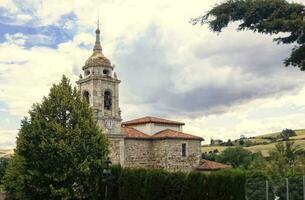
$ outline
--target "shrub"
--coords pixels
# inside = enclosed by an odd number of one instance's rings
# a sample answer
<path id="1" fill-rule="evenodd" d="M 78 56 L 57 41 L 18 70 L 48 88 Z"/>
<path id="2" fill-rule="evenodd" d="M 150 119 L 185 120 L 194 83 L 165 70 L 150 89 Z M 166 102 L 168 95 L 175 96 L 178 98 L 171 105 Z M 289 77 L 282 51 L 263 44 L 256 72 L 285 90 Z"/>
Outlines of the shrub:
<path id="1" fill-rule="evenodd" d="M 274 199 L 274 195 L 272 182 L 270 181 L 265 173 L 258 171 L 251 171 L 247 173 L 246 178 L 246 192 L 247 200 L 252 200 L 265 199 L 266 197 L 266 182 L 268 179 L 269 183 L 269 199 Z"/>
<path id="2" fill-rule="evenodd" d="M 123 200 L 170 200 L 191 200 L 195 199 L 208 200 L 245 200 L 245 177 L 243 173 L 239 171 L 233 170 L 216 172 L 208 174 L 197 172 L 186 173 L 178 172 L 169 172 L 162 170 L 140 169 L 120 169 L 116 175 L 119 178 L 114 178 L 112 182 L 113 186 L 108 187 L 108 193 L 114 195 L 106 199 Z"/>
<path id="3" fill-rule="evenodd" d="M 185 183 L 184 192 L 182 196 L 184 200 L 189 200 L 198 199 L 199 196 L 201 200 L 206 200 L 207 198 L 207 175 L 199 172 L 192 172 L 190 173 L 189 173 L 185 180 Z"/>

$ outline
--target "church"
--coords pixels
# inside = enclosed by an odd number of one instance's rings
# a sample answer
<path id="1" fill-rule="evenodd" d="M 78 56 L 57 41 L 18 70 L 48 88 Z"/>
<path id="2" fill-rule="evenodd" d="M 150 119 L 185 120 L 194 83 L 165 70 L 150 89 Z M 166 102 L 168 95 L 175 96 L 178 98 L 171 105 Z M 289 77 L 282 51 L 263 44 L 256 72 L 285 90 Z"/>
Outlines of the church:
<path id="1" fill-rule="evenodd" d="M 204 139 L 200 137 L 189 134 L 183 132 L 184 123 L 161 118 L 148 116 L 128 121 L 122 122 L 121 111 L 119 105 L 119 85 L 121 81 L 118 78 L 113 66 L 108 58 L 103 55 L 100 39 L 100 31 L 98 26 L 96 33 L 96 38 L 93 53 L 87 60 L 82 68 L 82 73 L 77 83 L 83 100 L 88 102 L 93 111 L 94 117 L 109 141 L 110 158 L 113 164 L 119 164 L 124 167 L 132 167 L 155 168 L 164 169 L 174 171 L 188 171 L 199 168 L 201 162 L 201 143 Z"/>

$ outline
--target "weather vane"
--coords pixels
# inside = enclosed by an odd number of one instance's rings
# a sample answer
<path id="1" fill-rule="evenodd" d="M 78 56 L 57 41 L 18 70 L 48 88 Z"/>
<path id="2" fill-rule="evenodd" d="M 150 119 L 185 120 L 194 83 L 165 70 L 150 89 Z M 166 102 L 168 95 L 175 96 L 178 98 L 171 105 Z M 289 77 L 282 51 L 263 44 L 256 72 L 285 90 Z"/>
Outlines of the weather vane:
<path id="1" fill-rule="evenodd" d="M 99 25 L 100 25 L 99 21 L 100 15 L 100 9 L 98 7 L 98 15 L 97 26 L 99 30 Z"/>

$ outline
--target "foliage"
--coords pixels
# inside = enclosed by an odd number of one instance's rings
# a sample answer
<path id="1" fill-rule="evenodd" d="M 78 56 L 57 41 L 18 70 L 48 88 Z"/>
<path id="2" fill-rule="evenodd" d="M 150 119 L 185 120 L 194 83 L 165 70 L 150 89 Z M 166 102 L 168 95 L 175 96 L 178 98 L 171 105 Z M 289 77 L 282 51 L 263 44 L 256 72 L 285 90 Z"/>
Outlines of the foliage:
<path id="1" fill-rule="evenodd" d="M 5 172 L 5 174 L 3 179 L 4 187 L 5 185 L 6 195 L 7 199 L 31 199 L 31 195 L 25 193 L 25 188 L 26 186 L 24 174 L 26 172 L 24 164 L 24 159 L 20 156 L 18 154 L 14 154 L 9 163 Z"/>
<path id="2" fill-rule="evenodd" d="M 228 148 L 223 151 L 216 159 L 216 161 L 223 163 L 229 164 L 233 166 L 234 167 L 243 167 L 247 168 L 250 164 L 252 160 L 252 153 L 249 151 L 241 147 L 237 147 L 233 148 Z"/>
<path id="3" fill-rule="evenodd" d="M 0 185 L 2 180 L 2 179 L 4 175 L 6 169 L 9 162 L 9 158 L 5 157 L 0 157 Z"/>
<path id="4" fill-rule="evenodd" d="M 204 15 L 192 20 L 193 24 L 208 24 L 211 30 L 219 33 L 223 28 L 227 27 L 230 22 L 239 22 L 238 30 L 249 30 L 260 33 L 267 34 L 287 33 L 284 36 L 273 39 L 278 43 L 289 44 L 295 43 L 296 45 L 292 50 L 291 54 L 285 61 L 285 65 L 298 67 L 302 70 L 305 70 L 305 23 L 304 19 L 305 15 L 305 6 L 297 3 L 290 3 L 286 0 L 228 0 L 225 2 L 217 5 Z"/>
<path id="5" fill-rule="evenodd" d="M 259 153 L 255 153 L 252 155 L 252 159 L 253 158 L 251 163 L 249 167 L 249 170 L 256 171 L 264 171 L 266 169 L 267 165 L 268 164 L 266 160 L 262 154 L 261 152 L 257 152 Z"/>
<path id="6" fill-rule="evenodd" d="M 290 177 L 286 177 L 288 178 L 289 190 L 289 199 L 298 200 L 303 200 L 303 177 L 301 176 L 292 176 Z M 277 179 L 275 184 L 277 184 L 276 191 L 277 196 L 279 196 L 281 200 L 282 199 L 286 199 L 286 178 L 280 178 L 278 179 Z"/>
<path id="7" fill-rule="evenodd" d="M 292 173 L 296 170 L 298 171 L 297 169 L 299 165 L 303 165 L 299 156 L 298 155 L 301 151 L 299 147 L 299 146 L 294 145 L 294 142 L 286 141 L 287 142 L 277 144 L 275 149 L 270 152 L 269 164 L 267 167 L 267 171 L 272 175 L 282 176 L 286 176 L 287 174 Z"/>
<path id="8" fill-rule="evenodd" d="M 296 132 L 294 130 L 290 129 L 284 129 L 281 133 L 281 138 L 283 138 L 283 140 L 289 140 L 290 137 L 296 136 Z"/>
<path id="9" fill-rule="evenodd" d="M 212 152 L 207 153 L 203 153 L 202 155 L 202 159 L 210 160 L 211 161 L 215 161 L 217 156 L 216 153 L 215 153 L 211 151 Z"/>
<path id="10" fill-rule="evenodd" d="M 266 199 L 266 181 L 270 180 L 269 179 L 267 175 L 263 172 L 254 170 L 247 173 L 246 174 L 246 192 L 247 200 L 251 200 Z M 274 192 L 271 184 L 269 181 L 269 199 L 274 199 Z"/>
<path id="11" fill-rule="evenodd" d="M 4 178 L 4 183 L 9 199 L 78 199 L 82 198 L 95 199 L 100 186 L 98 174 L 102 174 L 102 168 L 108 152 L 107 147 L 107 141 L 93 118 L 92 112 L 87 103 L 82 101 L 76 89 L 72 89 L 70 82 L 64 75 L 61 82 L 57 85 L 53 85 L 48 96 L 43 98 L 42 104 L 35 104 L 29 112 L 29 118 L 24 118 L 21 123 L 21 128 L 17 138 L 17 144 L 13 158 L 8 167 L 7 172 Z"/>
<path id="12" fill-rule="evenodd" d="M 244 200 L 245 196 L 245 177 L 243 172 L 234 170 L 215 172 L 211 174 L 206 174 L 198 172 L 185 173 L 179 172 L 169 172 L 161 170 L 143 169 L 130 169 L 126 168 L 120 170 L 119 178 L 113 184 L 118 185 L 118 188 L 112 188 L 118 191 L 108 191 L 114 194 L 118 194 L 118 196 L 111 199 L 130 200 L 140 199 L 153 200 L 157 200 L 161 199 L 168 200 L 190 200 L 194 199 L 211 200 L 226 200 L 230 199 L 239 200 Z"/>

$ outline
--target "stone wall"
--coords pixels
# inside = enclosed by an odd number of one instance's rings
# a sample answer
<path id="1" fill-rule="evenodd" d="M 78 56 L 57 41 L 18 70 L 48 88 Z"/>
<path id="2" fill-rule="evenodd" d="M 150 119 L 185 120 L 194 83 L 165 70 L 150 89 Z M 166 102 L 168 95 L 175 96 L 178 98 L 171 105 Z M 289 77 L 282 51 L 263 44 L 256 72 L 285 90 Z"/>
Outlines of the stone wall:
<path id="1" fill-rule="evenodd" d="M 201 153 L 201 142 L 198 140 L 167 139 L 153 140 L 125 139 L 125 167 L 144 167 L 151 168 L 166 169 L 172 171 L 189 171 L 199 166 L 200 159 Z M 182 155 L 182 143 L 186 143 L 187 149 L 186 155 L 184 158 Z"/>
<path id="2" fill-rule="evenodd" d="M 150 140 L 130 139 L 125 139 L 125 161 L 124 166 L 127 167 L 139 167 L 143 168 L 151 166 L 150 165 L 151 153 L 151 149 L 152 143 Z"/>
<path id="3" fill-rule="evenodd" d="M 119 164 L 123 166 L 124 166 L 124 161 L 125 157 L 124 155 L 125 151 L 124 142 L 124 138 L 122 137 L 113 136 L 107 135 L 107 136 L 109 143 L 109 155 L 108 155 L 113 164 Z"/>
<path id="4" fill-rule="evenodd" d="M 179 170 L 183 170 L 187 171 L 198 167 L 200 163 L 201 151 L 201 142 L 197 140 L 178 140 L 174 139 L 176 140 L 167 140 L 167 168 L 174 171 Z M 182 143 L 185 143 L 187 147 L 186 156 L 187 157 L 182 157 Z"/>

